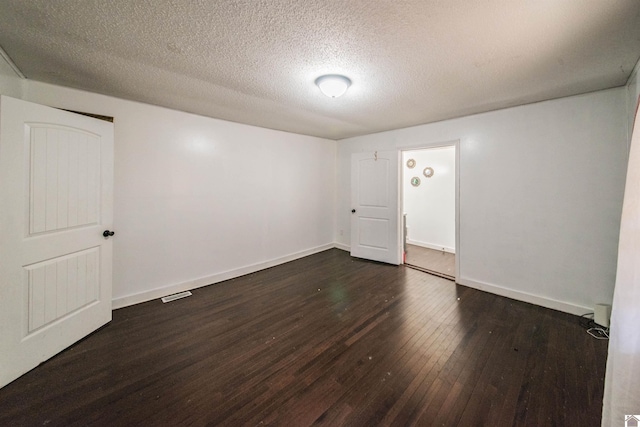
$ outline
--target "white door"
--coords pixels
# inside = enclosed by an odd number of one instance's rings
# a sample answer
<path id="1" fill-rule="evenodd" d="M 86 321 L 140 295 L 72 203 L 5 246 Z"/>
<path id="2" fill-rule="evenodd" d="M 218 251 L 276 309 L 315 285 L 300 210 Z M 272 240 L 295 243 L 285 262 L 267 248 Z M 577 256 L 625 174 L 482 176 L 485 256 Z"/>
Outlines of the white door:
<path id="1" fill-rule="evenodd" d="M 102 232 L 112 226 L 113 134 L 114 124 L 67 112 L 3 96 L 0 104 L 0 388 L 111 320 L 111 282 L 112 242 Z"/>
<path id="2" fill-rule="evenodd" d="M 351 161 L 351 187 L 352 191 L 351 232 L 351 256 L 384 262 L 397 265 L 401 263 L 401 247 L 398 217 L 398 179 L 399 151 L 379 151 L 366 153 L 353 153 Z"/>

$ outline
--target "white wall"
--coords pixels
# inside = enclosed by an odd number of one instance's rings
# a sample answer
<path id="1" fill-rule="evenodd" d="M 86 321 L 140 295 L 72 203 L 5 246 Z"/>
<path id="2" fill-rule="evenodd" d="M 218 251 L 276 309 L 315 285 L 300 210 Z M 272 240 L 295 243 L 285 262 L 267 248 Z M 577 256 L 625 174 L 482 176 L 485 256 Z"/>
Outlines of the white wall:
<path id="1" fill-rule="evenodd" d="M 158 287 L 175 290 L 225 278 L 331 246 L 334 234 L 342 248 L 349 245 L 350 156 L 351 152 L 420 146 L 445 141 L 460 140 L 460 283 L 571 312 L 581 312 L 599 302 L 611 303 L 627 152 L 627 89 L 621 88 L 345 140 L 336 142 L 227 122 L 40 83 L 0 74 L 1 93 L 55 106 L 115 116 L 115 226 L 114 293 L 117 305 L 141 300 L 135 294 L 159 296 Z"/>
<path id="2" fill-rule="evenodd" d="M 333 246 L 334 231 L 335 169 L 336 142 L 213 119 L 157 107 L 26 80 L 24 98 L 42 104 L 115 117 L 114 250 L 114 306 L 122 306 L 250 272 Z"/>
<path id="3" fill-rule="evenodd" d="M 455 146 L 417 150 L 403 151 L 402 158 L 403 213 L 407 215 L 408 243 L 414 244 L 438 250 L 444 249 L 450 253 L 455 253 Z M 423 171 L 427 167 L 431 167 L 434 171 L 433 177 L 428 178 L 424 176 Z M 421 183 L 418 187 L 411 185 L 411 179 L 415 176 L 421 179 Z M 413 159 L 417 162 L 415 168 L 408 168 L 407 159 Z"/>
<path id="4" fill-rule="evenodd" d="M 460 240 L 457 248 L 460 265 L 459 283 L 570 312 L 579 313 L 591 310 L 594 303 L 611 303 L 616 267 L 617 246 L 627 157 L 625 89 L 620 88 L 544 102 L 420 126 L 338 141 L 338 174 L 337 227 L 339 244 L 349 246 L 349 217 L 350 157 L 353 152 L 413 147 L 441 141 L 460 140 Z"/>
<path id="5" fill-rule="evenodd" d="M 627 84 L 627 102 L 630 126 L 635 121 L 634 129 L 630 129 L 630 156 L 626 184 L 620 236 L 616 284 L 610 324 L 611 331 L 608 352 L 603 403 L 602 427 L 619 426 L 625 414 L 630 414 L 637 408 L 640 401 L 640 330 L 638 326 L 640 322 L 640 288 L 637 283 L 640 272 L 640 200 L 640 110 L 636 115 L 636 107 L 640 90 L 638 73 L 639 61 Z"/>

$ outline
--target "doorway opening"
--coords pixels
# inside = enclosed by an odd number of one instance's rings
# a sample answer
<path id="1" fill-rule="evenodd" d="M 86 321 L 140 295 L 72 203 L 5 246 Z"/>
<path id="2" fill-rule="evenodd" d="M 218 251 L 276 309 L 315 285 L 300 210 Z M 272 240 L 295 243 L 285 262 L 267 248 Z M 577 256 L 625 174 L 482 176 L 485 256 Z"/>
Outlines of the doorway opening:
<path id="1" fill-rule="evenodd" d="M 457 242 L 457 178 L 456 143 L 429 148 L 411 149 L 402 152 L 402 181 L 400 186 L 402 193 L 403 251 L 403 260 L 406 265 L 454 281 L 457 276 L 456 260 Z"/>

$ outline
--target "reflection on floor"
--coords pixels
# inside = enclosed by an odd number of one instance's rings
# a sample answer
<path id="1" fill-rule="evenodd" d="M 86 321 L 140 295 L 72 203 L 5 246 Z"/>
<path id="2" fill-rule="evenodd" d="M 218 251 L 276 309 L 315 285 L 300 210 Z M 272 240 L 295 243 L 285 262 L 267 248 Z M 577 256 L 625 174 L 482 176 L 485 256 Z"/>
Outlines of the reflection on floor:
<path id="1" fill-rule="evenodd" d="M 455 255 L 450 253 L 426 248 L 419 246 L 407 244 L 407 250 L 405 264 L 411 267 L 415 267 L 422 270 L 435 273 L 449 279 L 454 280 L 455 278 Z"/>

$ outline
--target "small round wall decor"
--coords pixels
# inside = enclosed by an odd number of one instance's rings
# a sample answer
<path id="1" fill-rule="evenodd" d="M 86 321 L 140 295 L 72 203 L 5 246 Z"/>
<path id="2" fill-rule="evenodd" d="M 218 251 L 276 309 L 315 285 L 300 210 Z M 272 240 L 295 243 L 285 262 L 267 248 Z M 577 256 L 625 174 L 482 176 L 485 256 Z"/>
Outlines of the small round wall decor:
<path id="1" fill-rule="evenodd" d="M 421 182 L 421 181 L 419 177 L 412 177 L 411 180 L 411 185 L 415 187 L 419 186 Z"/>
<path id="2" fill-rule="evenodd" d="M 416 165 L 416 161 L 413 159 L 409 159 L 408 161 L 407 159 L 406 166 L 411 169 L 415 167 Z"/>
<path id="3" fill-rule="evenodd" d="M 431 167 L 426 167 L 423 171 L 423 175 L 428 178 L 431 178 L 434 174 L 434 169 Z"/>

